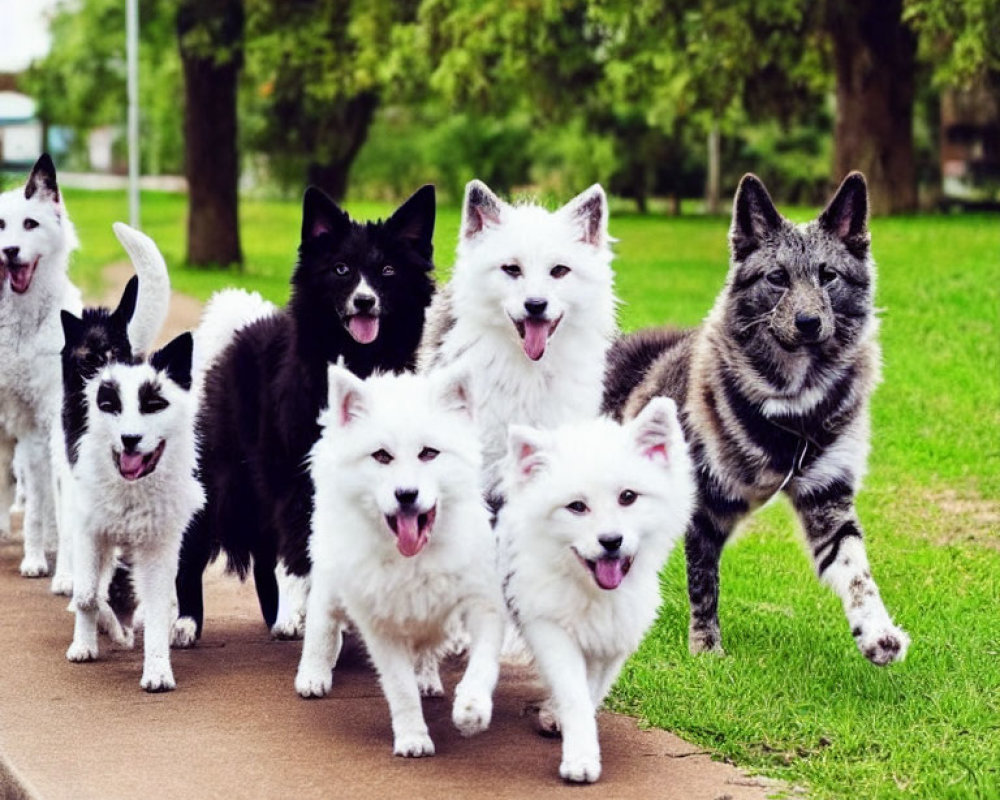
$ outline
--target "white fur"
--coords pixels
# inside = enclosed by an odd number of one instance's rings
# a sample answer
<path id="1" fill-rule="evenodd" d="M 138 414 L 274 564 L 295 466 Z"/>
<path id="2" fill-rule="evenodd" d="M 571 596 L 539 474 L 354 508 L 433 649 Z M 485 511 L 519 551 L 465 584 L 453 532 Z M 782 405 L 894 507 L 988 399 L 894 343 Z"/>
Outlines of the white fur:
<path id="1" fill-rule="evenodd" d="M 481 462 L 465 381 L 440 373 L 430 376 L 376 376 L 363 383 L 345 369 L 333 365 L 329 371 L 330 403 L 319 419 L 324 431 L 311 452 L 311 472 L 315 486 L 315 508 L 309 545 L 312 567 L 304 645 L 295 684 L 303 698 L 328 694 L 346 620 L 350 619 L 362 635 L 380 678 L 391 711 L 395 754 L 403 756 L 426 756 L 435 753 L 421 710 L 421 690 L 430 695 L 442 692 L 434 655 L 447 638 L 449 621 L 460 617 L 470 635 L 469 665 L 455 692 L 452 721 L 464 736 L 484 730 L 490 722 L 503 626 L 502 601 L 495 566 L 494 539 L 477 484 Z M 425 546 L 414 555 L 403 556 L 386 518 L 399 512 L 396 490 L 417 490 L 416 508 L 436 510 L 436 519 Z M 382 464 L 371 455 L 383 450 L 392 455 L 392 463 Z M 419 457 L 426 447 L 440 452 L 432 459 Z"/>
<path id="2" fill-rule="evenodd" d="M 484 490 L 494 491 L 499 477 L 498 464 L 505 450 L 507 426 L 513 423 L 549 427 L 569 421 L 596 416 L 600 408 L 605 354 L 616 328 L 611 243 L 607 230 L 607 201 L 600 185 L 592 186 L 554 213 L 534 204 L 510 205 L 499 199 L 481 182 L 472 180 L 466 189 L 466 198 L 453 278 L 431 307 L 428 328 L 444 327 L 441 316 L 451 313 L 455 319 L 438 342 L 425 341 L 420 354 L 421 369 L 453 364 L 471 376 L 476 418 L 483 438 Z M 528 359 L 513 321 L 525 318 L 525 299 L 546 299 L 549 317 L 562 318 L 539 361 Z M 505 265 L 519 265 L 522 276 L 513 278 L 501 269 Z M 557 264 L 571 268 L 569 273 L 556 279 L 550 273 Z M 475 197 L 487 198 L 487 205 L 476 204 Z"/>
<path id="3" fill-rule="evenodd" d="M 0 429 L 17 439 L 25 499 L 24 522 L 24 557 L 19 568 L 23 576 L 36 577 L 48 574 L 49 566 L 45 553 L 56 548 L 56 526 L 49 441 L 54 419 L 59 415 L 61 396 L 60 352 L 63 339 L 59 314 L 62 308 L 78 314 L 81 308 L 80 292 L 67 278 L 69 256 L 79 243 L 60 196 L 38 183 L 31 199 L 25 197 L 25 188 L 16 188 L 0 194 L 0 218 L 4 224 L 0 234 L 0 252 L 9 247 L 18 247 L 20 261 L 37 264 L 29 289 L 21 295 L 14 292 L 8 274 L 0 284 L 0 413 Z M 34 221 L 38 225 L 26 230 L 25 221 Z M 0 481 L 11 481 L 5 469 Z"/>
<path id="4" fill-rule="evenodd" d="M 169 307 L 171 290 L 167 265 L 155 242 L 145 234 L 121 222 L 112 225 L 115 234 L 132 261 L 139 280 L 138 294 L 135 309 L 127 329 L 130 345 L 136 354 L 149 352 L 164 323 Z M 58 547 L 51 589 L 54 594 L 72 596 L 73 576 L 73 549 L 74 531 L 81 517 L 80 502 L 78 498 L 65 447 L 65 433 L 60 415 L 56 420 L 50 440 L 50 455 L 53 467 L 53 494 L 55 503 L 58 533 Z"/>
<path id="5" fill-rule="evenodd" d="M 241 289 L 229 288 L 213 294 L 206 304 L 194 337 L 193 373 L 196 387 L 215 361 L 232 342 L 235 335 L 239 330 L 258 320 L 274 314 L 279 310 L 274 304 L 264 299 L 260 294 Z"/>
<path id="6" fill-rule="evenodd" d="M 595 713 L 628 657 L 637 648 L 656 615 L 660 603 L 659 572 L 676 540 L 682 537 L 694 508 L 695 486 L 691 462 L 672 399 L 656 397 L 633 421 L 621 426 L 605 418 L 560 427 L 551 432 L 513 425 L 509 437 L 509 455 L 504 465 L 503 485 L 508 501 L 499 514 L 497 528 L 507 601 L 552 695 L 539 722 L 545 727 L 561 728 L 563 737 L 562 778 L 576 782 L 594 782 L 601 772 Z M 621 537 L 619 554 L 633 560 L 617 588 L 603 590 L 583 560 L 595 561 L 608 552 L 598 537 Z M 638 494 L 630 505 L 622 502 L 625 489 Z M 573 503 L 583 503 L 586 511 L 570 508 Z"/>
<path id="7" fill-rule="evenodd" d="M 70 661 L 90 661 L 98 656 L 97 629 L 99 605 L 114 568 L 117 547 L 130 554 L 136 592 L 143 609 L 144 633 L 144 664 L 140 686 L 148 691 L 166 691 L 176 687 L 170 661 L 169 643 L 174 583 L 182 535 L 192 515 L 204 504 L 204 493 L 194 476 L 196 457 L 193 423 L 194 405 L 192 395 L 146 362 L 135 365 L 111 364 L 87 385 L 88 427 L 80 442 L 79 458 L 73 470 L 81 517 L 75 537 L 74 584 L 75 631 L 67 656 Z M 154 471 L 131 482 L 121 476 L 113 454 L 122 450 L 122 436 L 141 436 L 138 452 L 151 453 L 163 442 L 163 452 Z M 146 382 L 154 382 L 169 405 L 153 414 L 139 411 L 139 387 Z M 97 395 L 103 382 L 114 382 L 120 388 L 121 412 L 109 413 L 98 408 Z"/>

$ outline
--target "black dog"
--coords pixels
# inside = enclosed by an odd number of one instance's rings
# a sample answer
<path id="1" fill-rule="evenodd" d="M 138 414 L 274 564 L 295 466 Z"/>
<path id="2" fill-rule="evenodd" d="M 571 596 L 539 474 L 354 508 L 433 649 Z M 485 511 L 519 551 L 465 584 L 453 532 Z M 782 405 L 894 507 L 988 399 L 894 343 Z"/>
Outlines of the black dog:
<path id="1" fill-rule="evenodd" d="M 208 562 L 224 549 L 230 569 L 244 579 L 252 567 L 263 618 L 271 628 L 278 612 L 278 588 L 274 571 L 279 556 L 291 574 L 303 576 L 311 569 L 307 550 L 313 490 L 304 459 L 320 434 L 316 418 L 327 401 L 327 366 L 339 359 L 357 375 L 412 369 L 433 290 L 432 238 L 435 216 L 434 187 L 425 185 L 384 222 L 362 224 L 354 222 L 317 188 L 305 193 L 299 261 L 292 277 L 292 294 L 287 309 L 243 328 L 207 372 L 197 426 L 200 443 L 199 473 L 208 497 L 204 510 L 195 517 L 185 535 L 176 582 L 180 615 L 173 637 L 175 646 L 190 646 L 201 633 L 203 621 L 202 574 Z"/>

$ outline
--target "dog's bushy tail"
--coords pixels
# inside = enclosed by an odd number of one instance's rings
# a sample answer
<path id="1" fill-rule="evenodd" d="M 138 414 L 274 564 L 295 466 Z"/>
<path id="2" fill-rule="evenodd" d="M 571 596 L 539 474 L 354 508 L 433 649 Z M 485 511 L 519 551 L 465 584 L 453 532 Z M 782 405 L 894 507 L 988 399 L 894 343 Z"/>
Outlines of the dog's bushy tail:
<path id="1" fill-rule="evenodd" d="M 612 345 L 607 354 L 603 399 L 601 412 L 621 422 L 624 408 L 633 389 L 642 381 L 650 367 L 661 355 L 681 341 L 690 332 L 684 330 L 659 328 L 640 331 L 618 338 Z"/>
<path id="2" fill-rule="evenodd" d="M 169 307 L 171 291 L 167 265 L 155 242 L 145 234 L 121 222 L 115 222 L 112 229 L 132 262 L 139 280 L 139 287 L 135 311 L 128 325 L 128 337 L 134 352 L 150 352 L 163 326 Z"/>

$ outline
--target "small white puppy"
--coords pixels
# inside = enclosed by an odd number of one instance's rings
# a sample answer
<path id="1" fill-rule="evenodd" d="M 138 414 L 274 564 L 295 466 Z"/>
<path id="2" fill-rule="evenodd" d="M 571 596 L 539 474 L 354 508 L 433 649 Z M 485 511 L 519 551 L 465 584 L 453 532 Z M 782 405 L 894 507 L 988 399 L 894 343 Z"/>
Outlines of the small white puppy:
<path id="1" fill-rule="evenodd" d="M 97 629 L 100 606 L 116 563 L 115 552 L 120 547 L 131 560 L 132 574 L 144 619 L 144 663 L 140 686 L 150 693 L 175 689 L 169 647 L 174 583 L 182 535 L 192 515 L 204 504 L 203 490 L 194 476 L 196 447 L 193 429 L 194 405 L 191 396 L 192 335 L 184 333 L 146 360 L 134 364 L 114 363 L 104 368 L 86 387 L 88 406 L 87 429 L 80 441 L 78 462 L 74 470 L 82 517 L 74 534 L 73 605 L 77 614 L 73 639 L 66 656 L 71 662 L 91 661 L 98 657 Z"/>
<path id="2" fill-rule="evenodd" d="M 466 379 L 447 374 L 376 376 L 363 382 L 344 368 L 329 367 L 329 407 L 319 416 L 323 432 L 311 453 L 311 472 L 315 487 L 315 502 L 309 546 L 312 566 L 303 651 L 294 686 L 302 697 L 318 697 L 329 693 L 346 623 L 352 621 L 366 644 L 390 708 L 396 756 L 417 757 L 435 754 L 422 711 L 420 694 L 440 694 L 435 655 L 447 638 L 449 624 L 461 620 L 470 637 L 468 667 L 455 692 L 452 720 L 463 736 L 486 730 L 492 717 L 492 695 L 497 680 L 504 619 L 502 598 L 495 562 L 495 541 L 478 486 L 481 458 Z"/>
<path id="3" fill-rule="evenodd" d="M 563 731 L 563 752 L 560 775 L 569 782 L 594 782 L 600 777 L 601 765 L 595 713 L 627 658 L 633 653 L 654 620 L 660 603 L 659 573 L 676 540 L 683 535 L 693 509 L 695 490 L 691 461 L 672 399 L 656 398 L 632 421 L 622 426 L 604 417 L 547 431 L 512 425 L 502 483 L 508 502 L 500 512 L 497 525 L 506 600 L 551 695 L 539 719 L 544 728 Z"/>

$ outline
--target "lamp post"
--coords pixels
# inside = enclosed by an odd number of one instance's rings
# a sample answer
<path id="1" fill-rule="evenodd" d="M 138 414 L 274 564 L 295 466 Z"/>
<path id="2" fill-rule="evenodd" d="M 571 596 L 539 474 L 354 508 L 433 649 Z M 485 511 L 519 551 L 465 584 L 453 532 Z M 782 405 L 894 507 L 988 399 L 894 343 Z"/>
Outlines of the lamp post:
<path id="1" fill-rule="evenodd" d="M 138 0 L 126 0 L 127 97 L 128 110 L 127 118 L 129 224 L 138 229 L 140 225 L 139 182 L 139 117 L 138 92 Z"/>

